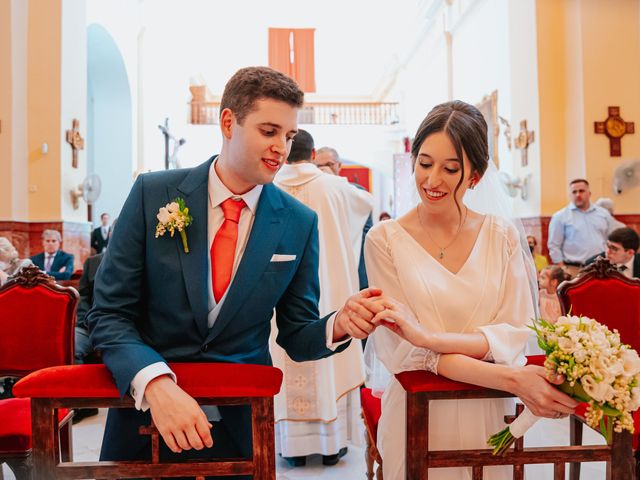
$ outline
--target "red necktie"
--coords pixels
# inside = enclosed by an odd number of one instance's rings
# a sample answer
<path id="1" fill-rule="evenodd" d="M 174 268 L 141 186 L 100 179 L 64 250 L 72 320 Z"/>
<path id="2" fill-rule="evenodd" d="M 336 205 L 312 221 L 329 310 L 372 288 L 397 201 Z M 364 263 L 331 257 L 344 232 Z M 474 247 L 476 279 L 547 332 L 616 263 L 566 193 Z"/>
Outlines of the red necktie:
<path id="1" fill-rule="evenodd" d="M 233 269 L 238 233 L 238 224 L 242 209 L 247 205 L 242 199 L 238 200 L 228 198 L 221 205 L 225 219 L 215 236 L 210 252 L 212 275 L 212 287 L 215 300 L 217 303 L 222 298 L 230 282 Z"/>

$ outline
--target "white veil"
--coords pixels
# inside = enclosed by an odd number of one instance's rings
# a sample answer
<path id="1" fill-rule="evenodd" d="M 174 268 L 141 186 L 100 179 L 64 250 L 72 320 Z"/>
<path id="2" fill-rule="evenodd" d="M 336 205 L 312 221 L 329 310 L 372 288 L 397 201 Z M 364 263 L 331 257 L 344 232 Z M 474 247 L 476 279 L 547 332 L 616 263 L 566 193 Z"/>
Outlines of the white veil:
<path id="1" fill-rule="evenodd" d="M 539 318 L 538 288 L 537 273 L 532 255 L 529 249 L 525 231 L 521 220 L 515 216 L 513 201 L 500 177 L 500 173 L 491 159 L 489 163 L 487 170 L 474 189 L 467 189 L 462 202 L 470 209 L 484 215 L 491 215 L 501 217 L 511 222 L 516 228 L 519 233 L 521 249 L 532 298 L 535 317 Z M 390 374 L 376 355 L 374 341 L 368 341 L 365 350 L 365 361 L 367 373 L 366 384 L 374 391 L 374 395 L 380 396 L 391 378 Z M 526 354 L 542 353 L 535 345 L 533 333 L 526 349 Z M 415 204 L 421 201 L 415 188 Z"/>

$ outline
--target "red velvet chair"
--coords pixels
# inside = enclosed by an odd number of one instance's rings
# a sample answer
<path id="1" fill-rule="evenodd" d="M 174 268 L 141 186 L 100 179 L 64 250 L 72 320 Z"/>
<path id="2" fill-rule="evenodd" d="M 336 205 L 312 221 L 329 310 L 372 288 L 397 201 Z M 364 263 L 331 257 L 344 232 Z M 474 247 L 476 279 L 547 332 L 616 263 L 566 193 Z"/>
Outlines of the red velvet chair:
<path id="1" fill-rule="evenodd" d="M 73 363 L 73 336 L 78 295 L 74 289 L 62 287 L 56 284 L 54 279 L 34 266 L 26 268 L 0 288 L 0 305 L 2 332 L 0 336 L 0 376 L 20 377 L 42 368 L 58 365 L 64 365 Z M 30 398 L 10 398 L 0 401 L 0 463 L 6 462 L 13 471 L 18 480 L 31 478 L 32 424 Z M 60 410 L 55 424 L 55 444 L 61 448 L 55 452 L 64 460 L 70 459 L 72 454 L 71 421 L 72 414 L 65 410 Z"/>
<path id="2" fill-rule="evenodd" d="M 633 471 L 633 460 L 631 448 L 631 436 L 628 432 L 614 433 L 613 445 L 606 446 L 534 447 L 524 448 L 522 439 L 516 442 L 514 447 L 501 456 L 493 456 L 490 449 L 429 451 L 429 427 L 428 423 L 430 402 L 439 400 L 456 399 L 502 398 L 513 396 L 507 392 L 499 391 L 453 381 L 422 370 L 398 373 L 396 377 L 407 393 L 407 441 L 406 466 L 406 480 L 428 480 L 428 468 L 463 467 L 471 467 L 473 480 L 483 480 L 483 466 L 506 465 L 514 465 L 514 479 L 523 479 L 524 464 L 554 463 L 554 479 L 565 479 L 565 464 L 571 462 L 609 461 L 613 466 L 607 476 L 607 480 L 630 479 Z M 529 357 L 529 363 L 542 364 L 543 356 Z"/>
<path id="3" fill-rule="evenodd" d="M 640 279 L 628 279 L 604 258 L 598 258 L 594 263 L 584 268 L 576 278 L 561 284 L 557 289 L 563 314 L 583 315 L 595 319 L 620 333 L 621 340 L 640 352 Z M 578 409 L 578 415 L 571 418 L 571 445 L 578 445 L 582 444 L 583 417 L 586 409 L 584 405 Z M 634 416 L 635 432 L 632 438 L 632 445 L 636 460 L 636 477 L 640 479 L 640 453 L 639 449 L 640 413 L 636 412 Z M 580 464 L 571 464 L 570 475 L 571 480 L 579 480 Z"/>
<path id="4" fill-rule="evenodd" d="M 360 392 L 362 415 L 365 424 L 366 434 L 366 443 L 365 458 L 367 470 L 367 476 L 368 480 L 372 480 L 374 476 L 374 461 L 378 464 L 375 474 L 377 480 L 383 480 L 382 467 L 382 459 L 376 445 L 378 424 L 381 416 L 381 399 L 373 395 L 371 388 L 362 388 Z"/>
<path id="5" fill-rule="evenodd" d="M 64 407 L 133 407 L 133 400 L 129 397 L 121 400 L 110 373 L 104 365 L 81 365 L 54 367 L 35 372 L 19 381 L 14 388 L 15 396 L 32 398 L 34 474 L 38 480 L 88 478 L 112 479 L 125 477 L 154 478 L 177 476 L 193 476 L 197 479 L 203 479 L 207 475 L 227 476 L 232 475 L 252 475 L 255 480 L 275 480 L 274 412 L 273 397 L 279 391 L 282 380 L 282 372 L 276 368 L 256 365 L 204 363 L 175 363 L 170 365 L 177 376 L 179 385 L 189 394 L 202 404 L 229 405 L 251 404 L 252 410 L 253 458 L 244 459 L 231 459 L 177 463 L 161 462 L 159 458 L 159 445 L 162 440 L 153 426 L 141 428 L 140 435 L 152 435 L 152 458 L 146 461 L 106 462 L 86 462 L 76 463 L 61 461 L 55 454 L 55 412 Z M 213 434 L 215 442 L 215 428 Z"/>

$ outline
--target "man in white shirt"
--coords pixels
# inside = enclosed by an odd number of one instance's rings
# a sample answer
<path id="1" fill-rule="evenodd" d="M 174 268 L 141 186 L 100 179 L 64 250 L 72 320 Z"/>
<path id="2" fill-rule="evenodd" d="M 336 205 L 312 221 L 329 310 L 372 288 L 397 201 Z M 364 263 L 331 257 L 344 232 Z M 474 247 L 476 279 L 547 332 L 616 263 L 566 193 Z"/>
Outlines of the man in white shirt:
<path id="1" fill-rule="evenodd" d="M 265 66 L 240 69 L 227 83 L 221 100 L 220 127 L 223 138 L 221 154 L 194 168 L 140 174 L 126 201 L 95 280 L 94 305 L 88 315 L 92 342 L 113 375 L 121 395 L 132 394 L 137 409 L 112 409 L 108 416 L 101 452 L 101 460 L 135 460 L 150 455 L 150 437 L 138 435 L 138 428 L 153 419 L 164 441 L 161 459 L 250 457 L 251 453 L 251 420 L 249 406 L 222 406 L 206 415 L 193 398 L 180 388 L 166 361 L 270 364 L 268 341 L 272 314 L 275 308 L 279 343 L 295 361 L 314 360 L 347 349 L 350 337 L 365 338 L 373 329 L 367 298 L 381 292 L 372 288 L 350 297 L 339 312 L 318 318 L 318 234 L 316 213 L 270 183 L 287 157 L 297 130 L 297 113 L 303 102 L 303 93 L 291 79 Z M 193 220 L 185 230 L 186 244 L 179 235 L 155 236 L 157 225 L 164 218 L 160 209 L 172 201 L 183 202 Z M 213 443 L 209 420 L 215 422 Z"/>
<path id="2" fill-rule="evenodd" d="M 552 263 L 568 267 L 568 271 L 572 274 L 576 273 L 586 260 L 603 250 L 608 234 L 616 228 L 615 221 L 608 211 L 591 203 L 590 198 L 591 194 L 588 181 L 584 179 L 576 179 L 570 182 L 569 188 L 570 204 L 554 214 L 549 225 L 548 248 Z"/>
<path id="3" fill-rule="evenodd" d="M 276 425 L 276 450 L 294 466 L 304 465 L 307 455 L 322 454 L 324 465 L 333 465 L 345 454 L 350 431 L 359 432 L 360 416 L 359 386 L 364 382 L 364 366 L 361 342 L 352 342 L 347 349 L 333 356 L 315 361 L 293 362 L 273 340 L 270 346 L 274 364 L 284 372 L 283 387 L 275 399 Z M 340 308 L 348 298 L 359 290 L 358 263 L 361 254 L 363 228 L 372 209 L 373 199 L 371 194 L 350 184 L 346 178 L 323 172 L 313 161 L 316 153 L 312 136 L 301 128 L 294 139 L 292 148 L 287 161 L 273 181 L 276 185 L 311 208 L 318 216 L 320 260 L 319 265 L 320 291 L 319 311 L 321 316 Z"/>

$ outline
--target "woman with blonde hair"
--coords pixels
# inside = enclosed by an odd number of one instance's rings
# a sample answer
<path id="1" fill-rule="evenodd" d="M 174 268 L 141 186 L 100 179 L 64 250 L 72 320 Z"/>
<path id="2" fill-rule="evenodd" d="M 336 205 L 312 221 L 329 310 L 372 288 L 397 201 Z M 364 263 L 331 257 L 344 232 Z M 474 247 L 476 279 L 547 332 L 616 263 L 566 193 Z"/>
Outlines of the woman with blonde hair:
<path id="1" fill-rule="evenodd" d="M 0 286 L 4 284 L 10 276 L 17 274 L 22 268 L 32 264 L 31 260 L 27 259 L 20 259 L 17 251 L 10 241 L 5 237 L 0 237 Z"/>

